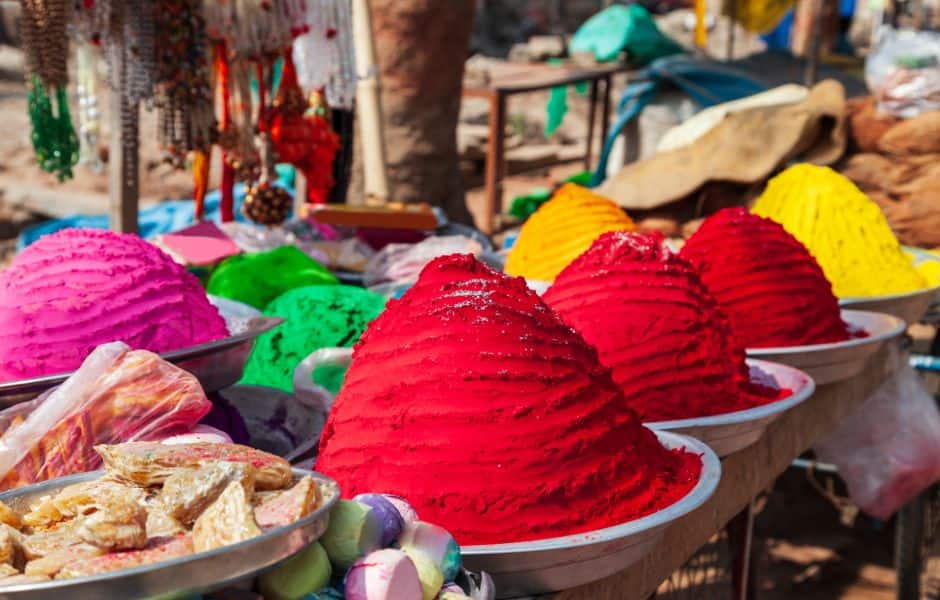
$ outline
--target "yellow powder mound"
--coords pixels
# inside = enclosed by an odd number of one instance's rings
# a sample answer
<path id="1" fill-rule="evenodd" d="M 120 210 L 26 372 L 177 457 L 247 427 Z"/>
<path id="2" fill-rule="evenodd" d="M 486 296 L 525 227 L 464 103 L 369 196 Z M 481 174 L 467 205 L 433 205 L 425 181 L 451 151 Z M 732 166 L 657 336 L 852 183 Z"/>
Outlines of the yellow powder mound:
<path id="1" fill-rule="evenodd" d="M 505 269 L 508 274 L 536 280 L 553 281 L 559 272 L 590 247 L 594 240 L 606 232 L 622 230 L 634 231 L 635 225 L 616 203 L 585 188 L 574 184 L 565 184 L 524 223 L 517 240 L 510 252 Z"/>
<path id="2" fill-rule="evenodd" d="M 829 168 L 800 163 L 791 167 L 770 181 L 765 191 L 754 205 L 753 212 L 776 221 L 805 245 L 815 257 L 832 285 L 837 297 L 864 297 L 909 292 L 926 287 L 927 281 L 916 271 L 891 230 L 880 208 L 847 178 Z"/>

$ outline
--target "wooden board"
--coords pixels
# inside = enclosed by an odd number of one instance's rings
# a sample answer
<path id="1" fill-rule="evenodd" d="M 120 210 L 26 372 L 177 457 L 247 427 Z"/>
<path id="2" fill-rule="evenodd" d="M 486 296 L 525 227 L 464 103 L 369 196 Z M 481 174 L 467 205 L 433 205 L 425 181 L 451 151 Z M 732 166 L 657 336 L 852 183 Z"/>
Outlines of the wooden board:
<path id="1" fill-rule="evenodd" d="M 608 578 L 581 587 L 542 597 L 553 600 L 615 600 L 648 598 L 667 577 L 687 560 L 716 533 L 720 530 L 756 496 L 771 485 L 796 457 L 809 448 L 821 437 L 835 428 L 844 418 L 863 404 L 870 394 L 887 376 L 886 349 L 871 358 L 860 375 L 848 381 L 821 386 L 813 396 L 772 424 L 766 435 L 755 445 L 727 457 L 722 462 L 722 476 L 715 496 L 698 510 L 678 521 L 666 531 L 663 539 L 645 559 Z"/>

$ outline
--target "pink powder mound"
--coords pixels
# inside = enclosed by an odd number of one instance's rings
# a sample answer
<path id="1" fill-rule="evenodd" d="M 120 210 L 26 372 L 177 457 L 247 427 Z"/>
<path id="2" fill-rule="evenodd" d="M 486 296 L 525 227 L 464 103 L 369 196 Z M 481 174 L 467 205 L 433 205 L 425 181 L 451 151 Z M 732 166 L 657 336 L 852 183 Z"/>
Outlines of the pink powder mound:
<path id="1" fill-rule="evenodd" d="M 18 255 L 10 267 L 0 272 L 0 382 L 73 371 L 99 344 L 119 340 L 136 349 L 165 352 L 226 337 L 228 333 L 224 320 L 208 299 L 197 279 L 158 248 L 136 236 L 97 230 L 66 229 L 40 239 Z"/>

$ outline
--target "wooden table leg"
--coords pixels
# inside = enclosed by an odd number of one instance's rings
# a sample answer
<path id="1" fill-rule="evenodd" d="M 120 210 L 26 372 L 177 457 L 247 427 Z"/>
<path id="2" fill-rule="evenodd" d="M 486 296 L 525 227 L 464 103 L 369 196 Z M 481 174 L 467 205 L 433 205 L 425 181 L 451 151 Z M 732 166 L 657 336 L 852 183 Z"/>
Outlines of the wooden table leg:
<path id="1" fill-rule="evenodd" d="M 603 78 L 604 86 L 602 98 L 601 127 L 600 136 L 602 145 L 606 143 L 607 137 L 609 132 L 611 101 L 611 92 L 612 80 L 610 75 Z"/>
<path id="2" fill-rule="evenodd" d="M 485 178 L 485 196 L 484 219 L 482 226 L 483 233 L 490 234 L 494 232 L 496 215 L 502 211 L 502 181 L 504 174 L 504 143 L 506 119 L 506 96 L 498 91 L 493 91 L 490 95 L 490 110 L 488 119 L 489 129 L 489 134 Z"/>
<path id="3" fill-rule="evenodd" d="M 584 161 L 584 169 L 589 171 L 592 167 L 592 156 L 594 141 L 594 132 L 598 99 L 598 89 L 599 83 L 597 79 L 590 81 L 589 109 L 587 121 L 588 130 L 587 131 L 587 138 L 586 151 Z"/>

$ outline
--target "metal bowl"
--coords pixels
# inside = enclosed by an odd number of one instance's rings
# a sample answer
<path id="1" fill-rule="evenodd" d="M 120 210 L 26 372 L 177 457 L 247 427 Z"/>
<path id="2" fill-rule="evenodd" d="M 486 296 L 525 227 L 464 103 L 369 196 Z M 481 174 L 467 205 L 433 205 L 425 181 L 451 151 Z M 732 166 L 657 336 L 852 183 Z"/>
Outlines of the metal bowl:
<path id="1" fill-rule="evenodd" d="M 721 457 L 726 456 L 752 445 L 760 439 L 769 425 L 785 412 L 810 397 L 815 389 L 814 381 L 808 374 L 789 366 L 760 360 L 748 359 L 752 380 L 759 380 L 769 375 L 780 388 L 792 390 L 791 394 L 785 398 L 751 409 L 704 417 L 667 421 L 643 423 L 654 430 L 667 430 L 693 437 L 707 444 Z"/>
<path id="2" fill-rule="evenodd" d="M 541 296 L 552 286 L 552 282 L 540 280 L 530 279 L 526 279 L 527 286 Z"/>
<path id="3" fill-rule="evenodd" d="M 227 320 L 233 318 L 245 318 L 258 317 L 262 316 L 262 312 L 249 304 L 228 298 L 207 294 L 208 299 L 218 310 L 221 315 Z"/>
<path id="4" fill-rule="evenodd" d="M 161 354 L 162 358 L 194 374 L 207 394 L 236 383 L 240 378 L 256 337 L 284 321 L 278 317 L 257 317 L 245 318 L 235 317 L 226 319 L 231 335 L 226 338 Z M 0 407 L 8 407 L 31 399 L 43 392 L 64 382 L 72 372 L 0 383 Z"/>
<path id="5" fill-rule="evenodd" d="M 252 576 L 296 553 L 320 537 L 326 529 L 330 511 L 340 496 L 340 490 L 335 481 L 321 474 L 294 468 L 294 479 L 309 475 L 315 479 L 324 500 L 321 506 L 311 514 L 287 526 L 275 528 L 252 539 L 209 551 L 123 570 L 92 576 L 46 582 L 0 587 L 0 600 L 41 600 L 58 596 L 72 600 L 98 600 L 104 598 L 143 598 L 158 597 L 162 600 L 187 597 L 221 587 L 240 579 Z M 101 477 L 103 470 L 55 479 L 0 494 L 0 500 L 17 509 L 23 509 L 38 498 L 56 492 L 65 486 Z"/>
<path id="6" fill-rule="evenodd" d="M 895 316 L 873 312 L 845 309 L 841 311 L 843 321 L 855 328 L 868 332 L 868 337 L 850 339 L 842 342 L 788 347 L 764 348 L 753 348 L 746 350 L 749 357 L 780 363 L 803 370 L 814 379 L 817 385 L 822 385 L 851 378 L 861 372 L 868 358 L 880 349 L 886 341 L 900 336 L 907 329 L 906 322 Z"/>
<path id="7" fill-rule="evenodd" d="M 650 515 L 615 526 L 578 534 L 525 542 L 461 547 L 463 562 L 471 571 L 483 571 L 493 577 L 498 598 L 507 598 L 560 591 L 601 579 L 624 569 L 645 556 L 661 538 L 666 527 L 684 515 L 697 509 L 711 497 L 719 482 L 721 467 L 718 458 L 707 446 L 698 440 L 673 433 L 659 431 L 655 434 L 666 448 L 685 448 L 689 451 L 702 455 L 703 467 L 699 482 L 685 497 L 672 505 Z"/>
<path id="8" fill-rule="evenodd" d="M 867 297 L 840 298 L 839 303 L 841 307 L 857 310 L 864 310 L 888 314 L 897 317 L 910 324 L 919 322 L 926 314 L 932 303 L 936 301 L 940 292 L 940 286 L 905 293 Z"/>

